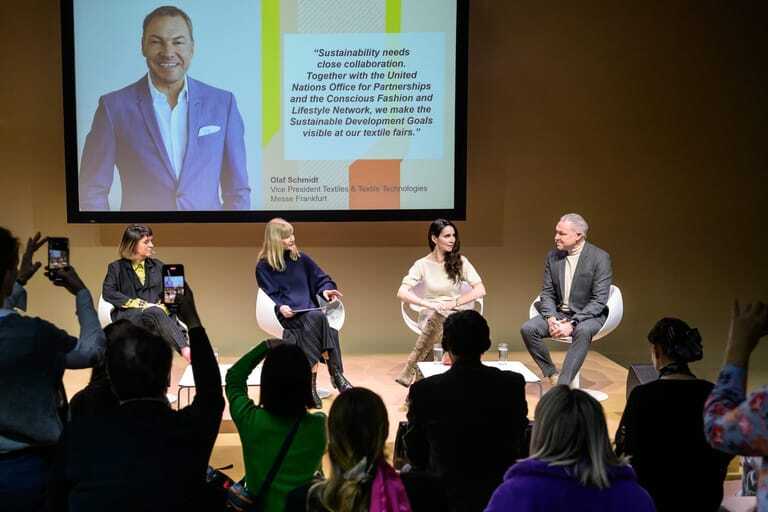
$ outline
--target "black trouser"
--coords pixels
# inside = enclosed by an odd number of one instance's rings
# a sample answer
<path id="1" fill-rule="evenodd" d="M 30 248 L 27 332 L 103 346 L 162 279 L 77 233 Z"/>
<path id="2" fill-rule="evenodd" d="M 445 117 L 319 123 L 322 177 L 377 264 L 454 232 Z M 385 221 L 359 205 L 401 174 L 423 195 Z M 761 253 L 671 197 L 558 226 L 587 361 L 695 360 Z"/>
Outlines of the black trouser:
<path id="1" fill-rule="evenodd" d="M 343 372 L 343 366 L 340 352 L 339 335 L 338 331 L 330 326 L 324 312 L 317 310 L 297 314 L 290 318 L 279 317 L 279 321 L 284 328 L 283 341 L 287 343 L 299 346 L 305 354 L 311 366 L 321 362 L 326 362 L 321 353 L 327 352 L 329 356 L 329 363 Z"/>
<path id="2" fill-rule="evenodd" d="M 558 384 L 570 385 L 584 362 L 593 336 L 599 331 L 605 321 L 604 317 L 598 317 L 585 320 L 578 323 L 571 334 L 572 341 L 565 358 L 558 382 Z M 549 351 L 543 339 L 549 337 L 549 327 L 547 322 L 540 314 L 525 322 L 521 328 L 521 334 L 526 347 L 546 378 L 557 372 L 552 360 Z M 570 318 L 566 313 L 557 313 L 557 319 Z"/>
<path id="3" fill-rule="evenodd" d="M 144 309 L 136 308 L 118 309 L 115 319 L 126 319 L 137 325 L 147 329 L 156 333 L 178 352 L 189 344 L 187 338 L 175 317 L 167 314 L 159 307 L 151 307 Z"/>

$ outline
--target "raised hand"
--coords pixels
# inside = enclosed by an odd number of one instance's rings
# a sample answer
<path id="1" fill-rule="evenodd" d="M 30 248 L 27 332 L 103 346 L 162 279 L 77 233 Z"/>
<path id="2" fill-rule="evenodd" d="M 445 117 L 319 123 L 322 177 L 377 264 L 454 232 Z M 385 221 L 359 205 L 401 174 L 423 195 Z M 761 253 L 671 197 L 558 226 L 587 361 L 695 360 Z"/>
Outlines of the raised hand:
<path id="1" fill-rule="evenodd" d="M 193 293 L 187 281 L 185 285 L 184 293 L 181 297 L 177 296 L 178 309 L 177 313 L 179 317 L 188 327 L 190 329 L 201 326 L 201 322 L 197 311 Z"/>
<path id="2" fill-rule="evenodd" d="M 47 266 L 45 274 L 53 283 L 56 286 L 64 287 L 68 291 L 74 295 L 86 288 L 80 277 L 72 266 L 56 269 L 52 272 Z"/>
<path id="3" fill-rule="evenodd" d="M 48 238 L 46 237 L 42 237 L 40 232 L 37 232 L 34 236 L 28 239 L 19 267 L 19 270 L 17 279 L 21 285 L 25 285 L 38 270 L 42 266 L 42 262 L 33 262 L 34 253 L 47 242 Z"/>
<path id="4" fill-rule="evenodd" d="M 768 335 L 768 306 L 760 301 L 750 304 L 740 305 L 737 299 L 733 305 L 728 339 L 726 347 L 726 361 L 744 366 L 746 365 L 752 352 L 762 337 Z"/>

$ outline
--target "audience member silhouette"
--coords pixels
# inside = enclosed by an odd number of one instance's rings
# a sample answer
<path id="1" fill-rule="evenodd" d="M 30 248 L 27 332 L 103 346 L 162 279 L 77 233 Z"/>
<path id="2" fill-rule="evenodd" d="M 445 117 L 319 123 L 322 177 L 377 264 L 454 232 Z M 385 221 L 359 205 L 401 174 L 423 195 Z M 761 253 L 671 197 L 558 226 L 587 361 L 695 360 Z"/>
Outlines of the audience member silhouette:
<path id="1" fill-rule="evenodd" d="M 651 494 L 658 512 L 683 510 L 718 511 L 723 497 L 723 483 L 731 456 L 711 448 L 704 437 L 702 414 L 705 400 L 712 390 L 713 384 L 695 377 L 687 364 L 701 359 L 703 354 L 700 333 L 680 319 L 663 317 L 649 333 L 647 338 L 651 344 L 651 357 L 660 379 L 634 388 L 627 402 L 616 437 L 616 451 L 619 456 L 629 456 L 639 482 Z M 681 492 L 681 481 L 695 481 L 699 486 L 696 493 Z"/>
<path id="2" fill-rule="evenodd" d="M 296 345 L 281 344 L 279 340 L 266 340 L 250 351 L 232 366 L 226 377 L 226 390 L 231 416 L 237 426 L 242 445 L 246 474 L 246 490 L 253 497 L 258 496 L 265 511 L 273 512 L 284 511 L 285 499 L 288 492 L 310 481 L 319 468 L 326 444 L 325 433 L 325 416 L 322 412 L 308 413 L 308 408 L 315 406 L 312 394 L 312 375 L 310 365 L 303 351 Z M 263 360 L 260 385 L 260 402 L 258 406 L 248 397 L 247 380 L 251 372 Z M 275 463 L 279 464 L 275 478 L 267 485 L 264 481 Z M 276 462 L 282 445 L 286 442 L 290 443 L 282 461 Z"/>
<path id="3" fill-rule="evenodd" d="M 119 401 L 119 405 L 101 415 L 74 419 L 65 430 L 55 465 L 51 501 L 53 510 L 100 511 L 179 511 L 196 510 L 200 503 L 208 462 L 218 432 L 224 405 L 218 368 L 209 340 L 197 314 L 192 293 L 188 288 L 178 314 L 189 326 L 190 344 L 195 356 L 191 364 L 196 384 L 196 392 L 193 402 L 182 410 L 172 410 L 165 394 L 170 381 L 172 349 L 157 336 L 137 326 L 124 332 L 110 343 L 106 359 L 106 367 L 113 390 Z"/>
<path id="4" fill-rule="evenodd" d="M 634 472 L 626 461 L 617 457 L 611 447 L 604 414 L 599 402 L 583 391 L 560 384 L 545 394 L 537 405 L 531 443 L 531 457 L 517 463 L 508 470 L 502 483 L 494 493 L 485 512 L 530 512 L 544 510 L 551 511 L 590 512 L 598 510 L 608 512 L 654 512 L 653 500 L 638 483 Z"/>
<path id="5" fill-rule="evenodd" d="M 713 390 L 706 403 L 704 414 L 705 432 L 708 440 L 713 447 L 730 453 L 762 457 L 761 468 L 758 475 L 757 490 L 758 511 L 768 511 L 768 386 L 764 386 L 746 397 L 746 385 L 748 365 L 752 353 L 761 338 L 768 335 L 768 306 L 761 302 L 741 306 L 735 301 L 733 309 L 728 341 L 726 347 L 725 362 Z"/>
<path id="6" fill-rule="evenodd" d="M 386 460 L 384 449 L 389 431 L 389 422 L 386 408 L 382 400 L 376 393 L 364 388 L 356 387 L 341 394 L 332 404 L 328 418 L 329 452 L 331 471 L 329 478 L 312 485 L 308 491 L 294 493 L 289 502 L 286 512 L 410 512 L 411 508 L 405 488 L 396 471 Z"/>
<path id="7" fill-rule="evenodd" d="M 453 511 L 482 511 L 494 489 L 501 483 L 505 470 L 525 453 L 524 438 L 528 422 L 524 378 L 519 374 L 486 366 L 481 363 L 481 356 L 490 346 L 489 328 L 485 319 L 475 310 L 456 312 L 445 319 L 442 345 L 454 364 L 447 372 L 415 382 L 410 388 L 408 399 L 409 408 L 408 413 L 409 429 L 405 438 L 407 453 L 415 469 L 439 477 Z"/>
<path id="8" fill-rule="evenodd" d="M 113 408 L 117 407 L 120 402 L 112 389 L 106 366 L 106 358 L 101 358 L 94 366 L 88 383 L 86 387 L 74 394 L 69 403 L 70 419 L 93 416 L 98 416 Z M 123 319 L 114 322 L 103 328 L 106 337 L 107 353 L 111 343 L 115 340 L 130 336 L 139 337 L 144 335 L 145 330 L 127 320 Z M 158 334 L 150 330 L 151 334 Z"/>
<path id="9" fill-rule="evenodd" d="M 86 368 L 92 366 L 99 358 L 104 349 L 104 338 L 90 294 L 72 267 L 56 270 L 54 284 L 63 287 L 75 296 L 76 311 L 80 327 L 80 335 L 77 339 L 47 321 L 17 314 L 13 308 L 26 309 L 26 292 L 23 287 L 41 265 L 32 261 L 34 252 L 47 241 L 38 234 L 29 239 L 23 257 L 19 262 L 19 243 L 6 228 L 0 228 L 0 303 L 4 306 L 0 310 L 0 510 L 7 511 L 39 510 L 44 504 L 51 456 L 61 435 L 66 413 L 66 397 L 63 391 L 62 379 L 65 368 Z"/>

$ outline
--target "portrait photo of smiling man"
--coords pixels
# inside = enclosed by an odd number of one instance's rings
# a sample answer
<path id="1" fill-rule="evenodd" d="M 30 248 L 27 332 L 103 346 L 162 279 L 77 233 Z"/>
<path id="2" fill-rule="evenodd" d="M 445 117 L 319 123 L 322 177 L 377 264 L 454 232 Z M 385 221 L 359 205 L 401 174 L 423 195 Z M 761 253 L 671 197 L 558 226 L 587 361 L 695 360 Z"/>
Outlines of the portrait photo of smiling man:
<path id="1" fill-rule="evenodd" d="M 81 211 L 110 211 L 109 198 L 116 167 L 122 189 L 119 211 L 194 211 L 247 210 L 252 208 L 244 136 L 245 127 L 233 93 L 194 79 L 187 74 L 196 51 L 192 20 L 182 9 L 162 5 L 144 17 L 140 48 L 149 72 L 134 83 L 100 97 L 83 149 L 79 177 L 79 198 Z"/>

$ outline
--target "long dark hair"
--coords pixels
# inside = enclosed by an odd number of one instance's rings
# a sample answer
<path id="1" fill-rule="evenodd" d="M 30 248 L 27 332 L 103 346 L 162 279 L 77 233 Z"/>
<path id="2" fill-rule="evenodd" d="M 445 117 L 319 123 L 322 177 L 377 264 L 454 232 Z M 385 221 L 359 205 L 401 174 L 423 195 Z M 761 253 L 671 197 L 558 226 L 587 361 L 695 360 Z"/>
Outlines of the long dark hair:
<path id="1" fill-rule="evenodd" d="M 427 238 L 430 250 L 434 250 L 436 245 L 432 240 L 432 236 L 439 237 L 442 230 L 448 227 L 452 227 L 455 233 L 455 243 L 451 252 L 445 254 L 444 268 L 449 278 L 455 282 L 459 282 L 462 276 L 463 264 L 460 251 L 460 239 L 458 230 L 454 224 L 450 221 L 445 219 L 436 219 L 430 225 Z"/>
<path id="2" fill-rule="evenodd" d="M 260 405 L 266 410 L 275 415 L 286 417 L 297 417 L 305 415 L 308 407 L 314 404 L 312 397 L 312 378 L 311 367 L 303 351 L 297 345 L 288 345 L 283 343 L 270 350 L 265 359 L 261 374 Z"/>

